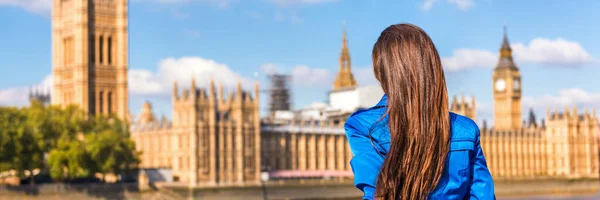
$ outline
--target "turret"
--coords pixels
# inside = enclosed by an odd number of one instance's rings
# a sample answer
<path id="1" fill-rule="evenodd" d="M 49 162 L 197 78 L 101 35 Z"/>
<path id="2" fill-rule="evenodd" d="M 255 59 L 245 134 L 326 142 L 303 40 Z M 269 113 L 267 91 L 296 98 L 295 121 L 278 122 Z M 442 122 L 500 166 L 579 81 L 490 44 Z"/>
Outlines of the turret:
<path id="1" fill-rule="evenodd" d="M 212 77 L 211 76 L 209 87 L 209 95 L 208 93 L 209 102 L 214 105 L 215 101 L 215 100 L 217 97 L 216 93 L 215 88 L 214 78 Z"/>
<path id="2" fill-rule="evenodd" d="M 193 76 L 192 75 L 191 82 L 190 90 L 191 94 L 191 99 L 196 100 L 197 95 L 198 91 L 196 85 L 195 77 Z"/>
<path id="3" fill-rule="evenodd" d="M 239 78 L 238 81 L 236 85 L 236 101 L 243 101 L 243 92 L 241 84 L 241 80 Z"/>
<path id="4" fill-rule="evenodd" d="M 173 86 L 173 92 L 172 90 L 173 94 L 171 95 L 173 95 L 173 99 L 175 100 L 179 99 L 178 94 L 178 90 L 177 81 L 174 81 Z"/>
<path id="5" fill-rule="evenodd" d="M 259 87 L 259 83 L 257 80 L 255 83 L 254 94 L 255 92 L 255 97 L 254 99 L 256 106 L 259 106 L 259 98 L 260 94 Z"/>
<path id="6" fill-rule="evenodd" d="M 225 96 L 226 96 L 224 92 L 224 89 L 222 83 L 219 83 L 219 94 L 218 94 L 219 96 L 218 101 L 221 102 L 225 100 Z"/>

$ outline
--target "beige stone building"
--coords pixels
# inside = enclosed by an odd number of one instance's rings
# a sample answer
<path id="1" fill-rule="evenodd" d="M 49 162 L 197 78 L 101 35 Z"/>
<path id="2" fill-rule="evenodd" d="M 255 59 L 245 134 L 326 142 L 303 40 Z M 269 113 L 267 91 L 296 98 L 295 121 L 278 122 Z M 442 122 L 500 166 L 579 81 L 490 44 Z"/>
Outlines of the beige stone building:
<path id="1" fill-rule="evenodd" d="M 176 181 L 191 185 L 234 185 L 259 183 L 261 171 L 268 172 L 269 176 L 276 179 L 297 178 L 349 178 L 353 176 L 349 163 L 352 156 L 343 128 L 344 121 L 350 112 L 341 108 L 365 106 L 367 101 L 341 101 L 364 96 L 374 96 L 367 87 L 359 91 L 351 70 L 351 64 L 346 35 L 344 30 L 338 73 L 332 87 L 334 94 L 329 97 L 348 104 L 321 114 L 319 109 L 311 111 L 327 117 L 310 119 L 292 118 L 275 124 L 268 121 L 261 122 L 259 115 L 258 83 L 252 96 L 238 84 L 234 92 L 226 94 L 220 85 L 217 89 L 212 81 L 207 89 L 197 88 L 193 78 L 190 88 L 180 92 L 175 82 L 172 97 L 172 122 L 163 115 L 159 120 L 152 112 L 151 103 L 144 104 L 141 114 L 132 124 L 131 135 L 142 155 L 141 168 L 170 168 Z M 522 95 L 521 74 L 513 60 L 511 48 L 505 33 L 500 52 L 499 62 L 493 72 L 494 125 L 490 127 L 484 124 L 481 128 L 481 143 L 493 176 L 497 179 L 580 178 L 598 178 L 599 165 L 598 156 L 598 134 L 600 130 L 595 110 L 579 112 L 574 108 L 564 108 L 563 112 L 547 111 L 541 125 L 537 125 L 532 113 L 528 124 L 523 123 L 521 99 Z M 125 120 L 129 117 L 127 86 L 128 54 L 128 0 L 52 0 L 52 46 L 53 86 L 52 104 L 65 105 L 76 104 L 89 114 L 113 114 Z M 474 98 L 469 102 L 455 97 L 450 106 L 453 112 L 476 119 Z"/>
<path id="2" fill-rule="evenodd" d="M 128 0 L 52 0 L 52 47 L 53 87 L 52 104 L 64 105 L 75 104 L 89 114 L 114 114 L 124 120 L 129 115 L 128 104 L 127 72 L 128 66 Z"/>
<path id="3" fill-rule="evenodd" d="M 254 97 L 242 90 L 239 84 L 236 91 L 227 97 L 221 85 L 217 93 L 211 80 L 209 90 L 196 88 L 194 79 L 192 79 L 192 88 L 179 94 L 177 83 L 173 89 L 173 114 L 171 123 L 163 116 L 160 120 L 153 114 L 151 104 L 146 101 L 140 114 L 133 124 L 131 136 L 136 143 L 138 150 L 142 152 L 141 161 L 141 168 L 167 168 L 172 170 L 174 180 L 191 186 L 210 185 L 220 186 L 259 183 L 261 171 L 269 173 L 269 179 L 342 178 L 349 178 L 353 176 L 349 162 L 352 156 L 343 128 L 344 120 L 350 113 L 336 112 L 325 119 L 295 118 L 281 121 L 277 124 L 267 120 L 260 124 L 259 114 L 258 83 L 255 88 Z M 357 86 L 349 69 L 350 64 L 344 32 L 344 40 L 340 62 L 348 66 L 348 71 L 340 71 L 339 81 L 345 84 L 339 90 Z"/>
<path id="4" fill-rule="evenodd" d="M 461 115 L 468 117 L 474 120 L 476 119 L 476 109 L 475 96 L 471 97 L 471 101 L 469 102 L 466 100 L 464 94 L 462 94 L 460 100 L 455 95 L 450 105 L 450 110 L 455 113 Z"/>
<path id="5" fill-rule="evenodd" d="M 259 182 L 261 172 L 266 172 L 271 179 L 297 179 L 324 178 L 345 179 L 353 176 L 349 162 L 353 155 L 348 145 L 343 127 L 344 121 L 349 113 L 338 108 L 301 110 L 302 114 L 294 114 L 286 120 L 271 121 L 267 120 L 260 121 L 258 113 L 258 84 L 255 89 L 255 97 L 251 97 L 238 86 L 235 92 L 227 97 L 222 88 L 217 92 L 212 81 L 208 90 L 196 88 L 193 80 L 191 89 L 179 93 L 176 83 L 173 90 L 173 114 L 171 123 L 163 116 L 160 120 L 152 113 L 150 104 L 146 103 L 132 128 L 132 138 L 136 141 L 138 149 L 142 152 L 142 168 L 172 168 L 175 180 L 190 185 L 224 185 L 255 184 Z M 521 115 L 521 97 L 520 72 L 512 59 L 512 55 L 506 34 L 501 49 L 500 61 L 493 74 L 494 85 L 495 123 L 489 128 L 485 123 L 481 128 L 481 143 L 491 172 L 496 180 L 511 180 L 557 178 L 598 178 L 598 120 L 594 111 L 580 114 L 574 109 L 567 109 L 562 113 L 548 111 L 539 126 L 532 111 L 528 124 L 523 123 Z M 361 95 L 346 91 L 356 87 L 351 74 L 341 68 L 332 89 L 340 94 L 332 95 L 333 99 Z M 454 112 L 476 120 L 475 97 L 468 101 L 462 95 L 460 100 L 455 96 L 449 107 Z M 345 38 L 340 61 L 340 66 L 350 65 Z M 356 102 L 344 106 L 355 107 L 365 103 Z"/>
<path id="6" fill-rule="evenodd" d="M 257 83 L 253 97 L 249 92 L 243 91 L 239 82 L 234 93 L 226 94 L 220 85 L 218 93 L 212 80 L 208 89 L 197 88 L 194 79 L 192 79 L 191 88 L 183 90 L 180 95 L 176 82 L 174 85 L 172 123 L 167 121 L 164 117 L 159 122 L 154 116 L 149 103 L 144 104 L 142 112 L 137 120 L 133 125 L 131 136 L 136 143 L 138 150 L 143 152 L 141 168 L 171 168 L 175 181 L 191 185 L 235 185 L 253 183 L 259 183 L 261 164 L 260 150 L 261 148 L 258 89 Z"/>
<path id="7" fill-rule="evenodd" d="M 500 49 L 499 63 L 494 70 L 492 78 L 493 82 L 494 112 L 494 124 L 491 128 L 484 124 L 481 128 L 481 144 L 491 172 L 496 180 L 512 180 L 550 178 L 599 178 L 598 145 L 599 124 L 595 111 L 590 112 L 586 110 L 581 114 L 574 108 L 565 108 L 563 113 L 559 113 L 557 109 L 553 112 L 547 111 L 544 119 L 539 127 L 531 110 L 529 122 L 525 123 L 522 119 L 521 94 L 521 75 L 512 57 L 512 52 L 505 32 L 503 43 Z M 470 117 L 475 121 L 474 112 L 475 102 L 471 103 L 472 110 L 466 108 L 467 106 L 463 99 L 457 106 L 454 102 L 451 107 L 453 112 Z"/>

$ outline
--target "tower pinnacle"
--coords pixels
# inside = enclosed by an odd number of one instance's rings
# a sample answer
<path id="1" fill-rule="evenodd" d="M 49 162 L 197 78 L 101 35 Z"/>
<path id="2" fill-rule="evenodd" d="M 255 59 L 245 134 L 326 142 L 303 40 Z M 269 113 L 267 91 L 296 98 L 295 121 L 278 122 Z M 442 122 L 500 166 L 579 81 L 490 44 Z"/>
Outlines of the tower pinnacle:
<path id="1" fill-rule="evenodd" d="M 339 71 L 334 82 L 333 87 L 334 90 L 345 88 L 350 88 L 356 86 L 356 82 L 353 76 L 351 69 L 351 59 L 349 53 L 347 42 L 347 36 L 345 22 L 343 24 L 343 38 L 340 58 L 339 59 Z"/>
<path id="2" fill-rule="evenodd" d="M 512 50 L 509 43 L 507 33 L 507 27 L 505 24 L 503 28 L 504 30 L 503 35 L 503 39 L 500 50 L 500 55 L 498 64 L 495 69 L 505 68 L 512 69 L 517 69 L 516 65 L 514 62 L 512 55 Z"/>

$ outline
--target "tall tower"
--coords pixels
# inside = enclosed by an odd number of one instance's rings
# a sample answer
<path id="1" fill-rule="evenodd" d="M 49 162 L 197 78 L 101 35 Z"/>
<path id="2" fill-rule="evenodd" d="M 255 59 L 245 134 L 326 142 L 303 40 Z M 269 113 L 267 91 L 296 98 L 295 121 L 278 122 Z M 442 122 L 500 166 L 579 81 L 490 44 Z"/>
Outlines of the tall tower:
<path id="1" fill-rule="evenodd" d="M 128 54 L 128 0 L 53 0 L 52 19 L 52 57 L 54 88 L 51 103 L 65 106 L 72 104 L 77 105 L 87 113 L 92 114 L 113 114 L 124 120 L 128 115 L 128 95 L 127 86 Z"/>
<path id="2" fill-rule="evenodd" d="M 343 41 L 340 58 L 339 59 L 339 71 L 334 82 L 333 86 L 333 90 L 336 90 L 355 87 L 357 85 L 352 73 L 351 68 L 351 61 L 347 44 L 346 29 L 344 25 L 343 32 Z"/>
<path id="3" fill-rule="evenodd" d="M 494 129 L 501 130 L 512 130 L 521 128 L 522 124 L 521 115 L 522 111 L 521 104 L 521 75 L 513 60 L 512 53 L 507 37 L 506 28 L 505 26 L 503 43 L 500 49 L 500 56 L 499 61 L 493 73 L 493 87 L 494 109 Z"/>

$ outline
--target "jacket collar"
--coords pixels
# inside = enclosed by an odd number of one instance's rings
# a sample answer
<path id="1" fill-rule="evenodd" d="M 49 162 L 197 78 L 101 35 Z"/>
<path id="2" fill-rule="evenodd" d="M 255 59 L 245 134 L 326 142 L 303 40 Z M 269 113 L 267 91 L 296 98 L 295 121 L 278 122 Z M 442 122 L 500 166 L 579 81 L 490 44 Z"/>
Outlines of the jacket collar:
<path id="1" fill-rule="evenodd" d="M 384 94 L 381 99 L 381 100 L 375 105 L 379 107 L 383 106 L 387 106 L 388 105 L 387 102 L 387 96 L 388 95 Z"/>

